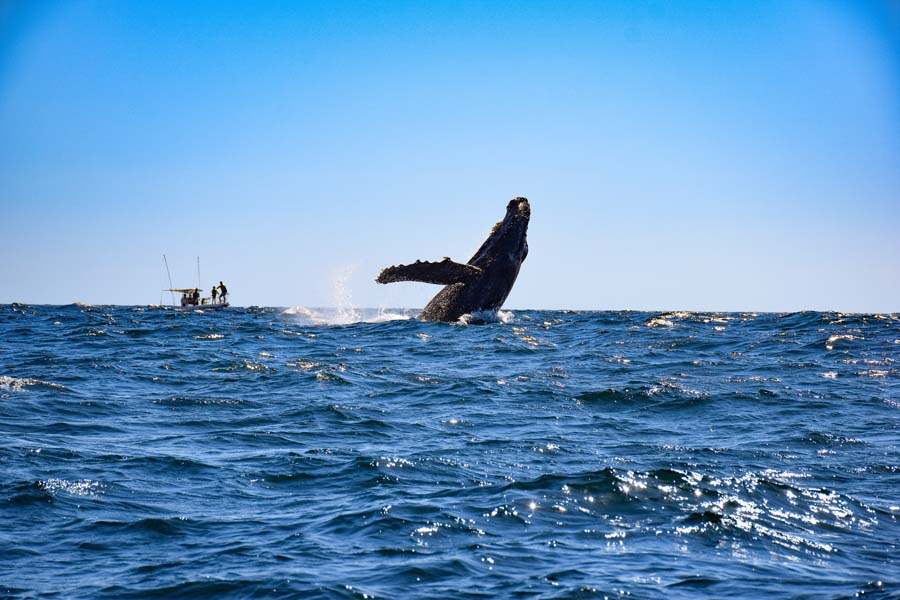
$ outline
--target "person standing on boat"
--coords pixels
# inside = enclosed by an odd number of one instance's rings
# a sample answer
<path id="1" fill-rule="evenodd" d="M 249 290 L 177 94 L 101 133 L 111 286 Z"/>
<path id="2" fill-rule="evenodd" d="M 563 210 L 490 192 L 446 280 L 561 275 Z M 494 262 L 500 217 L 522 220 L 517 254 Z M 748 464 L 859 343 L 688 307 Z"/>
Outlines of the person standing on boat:
<path id="1" fill-rule="evenodd" d="M 227 302 L 227 295 L 228 291 L 226 287 L 222 281 L 220 279 L 219 289 L 221 301 L 223 304 Z"/>
<path id="2" fill-rule="evenodd" d="M 212 304 L 216 304 L 217 297 L 218 293 L 218 287 L 214 285 L 212 288 L 211 293 Z"/>

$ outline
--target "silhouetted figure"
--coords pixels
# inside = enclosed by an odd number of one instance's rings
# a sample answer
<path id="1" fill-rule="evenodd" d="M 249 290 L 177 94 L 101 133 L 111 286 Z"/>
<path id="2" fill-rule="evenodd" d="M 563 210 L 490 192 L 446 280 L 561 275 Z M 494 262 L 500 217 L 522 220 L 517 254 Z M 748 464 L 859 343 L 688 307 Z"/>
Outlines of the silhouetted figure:
<path id="1" fill-rule="evenodd" d="M 200 299 L 200 294 L 199 289 L 195 289 L 192 296 L 193 301 L 192 304 L 196 306 L 199 305 Z"/>
<path id="2" fill-rule="evenodd" d="M 220 281 L 219 287 L 219 291 L 221 302 L 223 304 L 227 302 L 227 297 L 228 291 L 226 287 L 222 281 Z"/>
<path id="3" fill-rule="evenodd" d="M 217 286 L 214 285 L 212 288 L 211 293 L 212 304 L 215 304 L 217 299 L 218 294 L 218 290 Z"/>

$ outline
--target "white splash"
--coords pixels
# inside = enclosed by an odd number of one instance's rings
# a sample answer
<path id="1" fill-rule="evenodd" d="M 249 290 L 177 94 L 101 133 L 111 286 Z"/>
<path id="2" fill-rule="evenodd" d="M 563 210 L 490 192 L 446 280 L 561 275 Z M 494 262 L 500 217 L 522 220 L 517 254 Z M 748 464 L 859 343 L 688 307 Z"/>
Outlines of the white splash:
<path id="1" fill-rule="evenodd" d="M 347 283 L 352 275 L 353 269 L 348 267 L 341 271 L 337 276 L 334 282 L 334 297 L 336 309 L 336 315 L 335 324 L 348 324 L 358 322 L 362 320 L 360 314 L 353 304 L 352 297 L 352 293 Z"/>
<path id="2" fill-rule="evenodd" d="M 514 314 L 510 311 L 496 310 L 498 311 L 484 310 L 465 314 L 460 317 L 457 323 L 465 325 L 476 324 L 498 323 L 507 324 L 513 322 Z"/>
<path id="3" fill-rule="evenodd" d="M 353 308 L 354 315 L 351 319 L 346 311 L 342 312 L 339 308 L 320 307 L 316 308 L 300 307 L 292 307 L 283 311 L 282 315 L 297 317 L 301 323 L 319 326 L 342 325 L 348 325 L 358 323 L 380 323 L 401 320 L 408 320 L 414 317 L 414 311 L 381 308 L 377 309 L 365 308 Z"/>
<path id="4" fill-rule="evenodd" d="M 395 312 L 383 307 L 380 307 L 374 316 L 365 320 L 365 322 L 376 323 L 393 321 L 398 320 L 408 320 L 412 318 L 410 314 Z"/>
<path id="5" fill-rule="evenodd" d="M 338 273 L 333 284 L 334 294 L 334 307 L 326 308 L 312 308 L 297 306 L 286 309 L 282 314 L 296 316 L 314 325 L 348 325 L 356 323 L 377 323 L 410 319 L 411 315 L 406 312 L 400 312 L 382 307 L 377 309 L 362 309 L 355 306 L 352 299 L 352 291 L 348 285 L 353 269 L 347 267 Z"/>

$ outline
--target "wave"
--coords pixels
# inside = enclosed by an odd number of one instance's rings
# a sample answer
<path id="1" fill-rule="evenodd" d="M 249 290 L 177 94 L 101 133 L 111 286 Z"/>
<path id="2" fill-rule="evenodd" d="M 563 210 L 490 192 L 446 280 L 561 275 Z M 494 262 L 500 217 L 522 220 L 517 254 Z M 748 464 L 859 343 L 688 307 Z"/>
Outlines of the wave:
<path id="1" fill-rule="evenodd" d="M 496 310 L 497 311 L 485 310 L 465 314 L 460 317 L 457 323 L 465 325 L 498 323 L 507 324 L 513 322 L 515 314 L 510 311 Z"/>
<path id="2" fill-rule="evenodd" d="M 837 334 L 835 335 L 831 335 L 826 341 L 825 348 L 830 351 L 835 349 L 836 345 L 845 346 L 844 342 L 849 342 L 863 339 L 862 337 L 849 334 Z"/>
<path id="3" fill-rule="evenodd" d="M 515 596 L 579 597 L 580 584 L 615 581 L 617 597 L 654 598 L 703 594 L 719 597 L 848 597 L 870 578 L 897 571 L 900 504 L 895 436 L 900 331 L 892 320 L 813 313 L 777 314 L 505 310 L 466 318 L 496 324 L 476 327 L 419 322 L 415 310 L 361 308 L 325 298 L 334 308 L 239 308 L 206 315 L 125 308 L 28 307 L 25 315 L 0 306 L 0 550 L 9 574 L 3 592 L 19 597 L 54 594 L 81 597 L 247 597 L 255 596 L 346 597 L 336 586 L 346 584 L 381 597 Z M 198 567 L 213 565 L 226 584 L 192 586 Z M 73 550 L 60 574 L 43 569 L 65 548 Z M 825 584 L 813 577 L 825 563 L 833 574 Z M 653 318 L 675 324 L 648 327 Z"/>
<path id="4" fill-rule="evenodd" d="M 3 389 L 18 392 L 24 391 L 28 387 L 42 386 L 62 391 L 72 391 L 63 385 L 32 378 L 18 378 L 7 376 L 0 376 L 0 389 Z"/>

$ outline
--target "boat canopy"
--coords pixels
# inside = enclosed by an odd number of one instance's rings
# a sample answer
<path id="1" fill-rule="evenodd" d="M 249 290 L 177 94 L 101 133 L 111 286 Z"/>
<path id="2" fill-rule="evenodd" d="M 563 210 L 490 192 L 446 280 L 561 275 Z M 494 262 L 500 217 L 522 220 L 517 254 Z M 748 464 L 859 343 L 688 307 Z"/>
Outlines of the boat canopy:
<path id="1" fill-rule="evenodd" d="M 182 293 L 191 293 L 198 292 L 202 291 L 198 288 L 172 288 L 170 289 L 164 290 L 166 291 Z"/>

